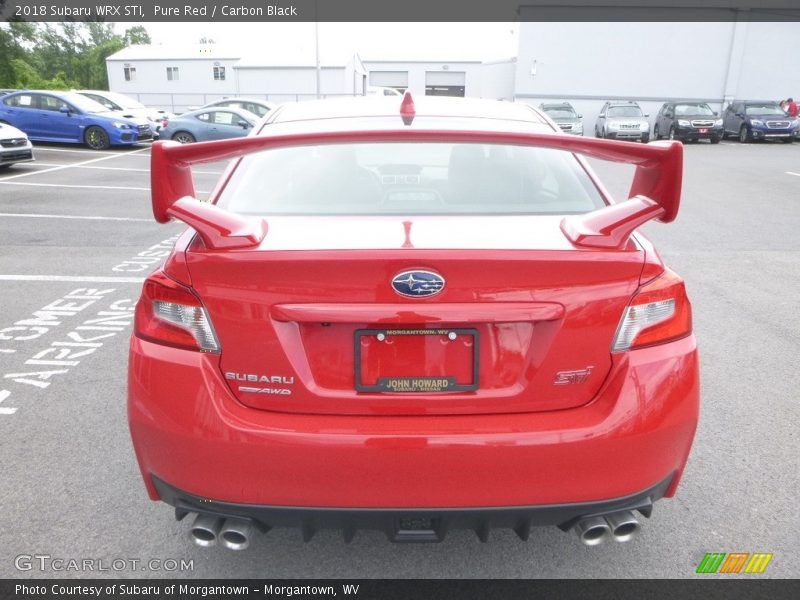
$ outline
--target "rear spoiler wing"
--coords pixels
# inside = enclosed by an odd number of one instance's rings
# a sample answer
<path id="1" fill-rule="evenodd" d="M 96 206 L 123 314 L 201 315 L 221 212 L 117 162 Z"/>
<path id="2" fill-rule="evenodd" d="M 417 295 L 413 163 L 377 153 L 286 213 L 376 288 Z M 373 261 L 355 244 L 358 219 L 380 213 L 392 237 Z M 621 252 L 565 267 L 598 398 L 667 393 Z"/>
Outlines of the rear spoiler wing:
<path id="1" fill-rule="evenodd" d="M 653 219 L 666 223 L 676 218 L 680 203 L 683 163 L 683 147 L 679 142 L 657 142 L 643 144 L 565 135 L 558 133 L 537 133 L 442 130 L 417 130 L 406 128 L 386 130 L 321 132 L 283 135 L 264 135 L 183 145 L 173 141 L 157 141 L 152 145 L 151 168 L 152 208 L 156 222 L 165 223 L 174 218 L 183 221 L 196 230 L 209 248 L 238 248 L 258 245 L 266 236 L 267 224 L 263 219 L 239 216 L 206 202 L 196 201 L 191 165 L 237 158 L 251 153 L 285 147 L 348 143 L 389 142 L 447 142 L 518 145 L 557 149 L 609 161 L 633 164 L 636 168 L 628 200 L 601 208 L 586 214 L 566 217 L 561 224 L 562 233 L 576 246 L 613 249 L 624 247 L 633 231 L 644 222 Z"/>

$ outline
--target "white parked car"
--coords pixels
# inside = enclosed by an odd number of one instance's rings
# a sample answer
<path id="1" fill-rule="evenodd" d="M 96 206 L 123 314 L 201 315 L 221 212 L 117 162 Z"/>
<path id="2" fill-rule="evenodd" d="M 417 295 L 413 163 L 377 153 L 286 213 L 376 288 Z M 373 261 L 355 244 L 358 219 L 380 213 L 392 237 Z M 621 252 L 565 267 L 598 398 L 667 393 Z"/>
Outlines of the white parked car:
<path id="1" fill-rule="evenodd" d="M 145 119 L 149 120 L 156 138 L 162 126 L 162 121 L 176 115 L 164 110 L 147 107 L 139 101 L 119 93 L 109 91 L 95 90 L 75 90 L 79 93 L 101 104 L 110 110 L 122 112 L 124 117 L 128 118 Z"/>
<path id="2" fill-rule="evenodd" d="M 389 87 L 375 86 L 368 86 L 366 91 L 366 95 L 371 96 L 375 95 L 382 96 L 403 96 L 398 90 Z"/>
<path id="3" fill-rule="evenodd" d="M 33 151 L 33 147 L 26 134 L 20 130 L 6 123 L 0 122 L 0 169 L 4 169 L 15 163 L 30 161 L 34 160 Z"/>
<path id="4" fill-rule="evenodd" d="M 196 110 L 211 108 L 230 108 L 246 110 L 260 118 L 265 116 L 277 106 L 277 104 L 263 100 L 251 98 L 234 97 L 232 98 L 226 98 L 210 102 L 197 109 L 189 109 Z"/>

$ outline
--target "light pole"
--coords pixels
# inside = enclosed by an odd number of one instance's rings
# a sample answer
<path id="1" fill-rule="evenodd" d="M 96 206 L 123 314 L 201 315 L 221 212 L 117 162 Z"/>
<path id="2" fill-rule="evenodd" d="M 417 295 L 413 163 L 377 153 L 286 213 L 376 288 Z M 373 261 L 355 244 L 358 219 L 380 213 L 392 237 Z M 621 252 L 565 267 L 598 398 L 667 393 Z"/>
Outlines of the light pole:
<path id="1" fill-rule="evenodd" d="M 317 11 L 318 7 L 318 0 L 315 0 L 315 37 L 316 83 L 316 95 L 317 99 L 321 99 L 321 72 L 319 54 L 319 23 Z"/>

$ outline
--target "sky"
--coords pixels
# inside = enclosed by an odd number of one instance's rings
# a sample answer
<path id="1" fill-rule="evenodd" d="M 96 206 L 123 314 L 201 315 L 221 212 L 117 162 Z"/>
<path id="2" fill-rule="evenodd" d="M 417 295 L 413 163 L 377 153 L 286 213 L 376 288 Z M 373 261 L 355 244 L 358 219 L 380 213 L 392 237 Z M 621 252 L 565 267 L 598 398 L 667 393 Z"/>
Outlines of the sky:
<path id="1" fill-rule="evenodd" d="M 517 36 L 518 28 L 516 23 L 345 23 L 325 22 L 318 24 L 319 34 L 320 58 L 322 62 L 346 62 L 356 51 L 363 60 L 473 60 L 488 61 L 512 58 L 517 55 Z M 213 39 L 218 46 L 241 52 L 243 56 L 266 58 L 288 54 L 295 59 L 306 59 L 313 64 L 314 58 L 315 23 L 221 23 L 201 22 L 197 23 L 144 23 L 154 43 L 172 46 L 197 43 L 204 37 Z M 121 34 L 129 24 L 119 23 L 117 27 Z"/>

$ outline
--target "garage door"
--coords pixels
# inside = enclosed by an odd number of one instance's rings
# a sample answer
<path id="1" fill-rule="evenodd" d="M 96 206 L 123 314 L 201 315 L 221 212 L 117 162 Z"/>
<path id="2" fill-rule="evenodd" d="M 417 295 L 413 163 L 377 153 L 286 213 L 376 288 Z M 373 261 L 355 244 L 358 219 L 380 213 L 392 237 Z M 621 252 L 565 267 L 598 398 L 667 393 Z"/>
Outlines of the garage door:
<path id="1" fill-rule="evenodd" d="M 447 96 L 452 96 L 463 97 L 465 94 L 465 88 L 466 72 L 437 71 L 429 72 L 426 72 L 426 95 Z"/>
<path id="2" fill-rule="evenodd" d="M 369 76 L 369 85 L 374 86 L 395 88 L 399 91 L 405 91 L 408 86 L 408 71 L 370 71 Z"/>

